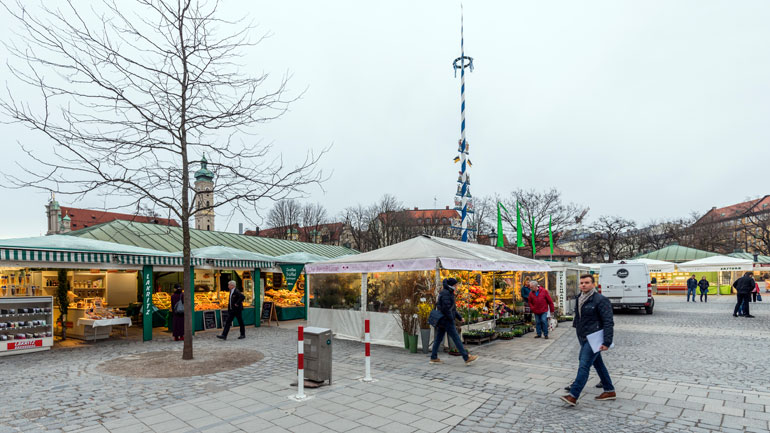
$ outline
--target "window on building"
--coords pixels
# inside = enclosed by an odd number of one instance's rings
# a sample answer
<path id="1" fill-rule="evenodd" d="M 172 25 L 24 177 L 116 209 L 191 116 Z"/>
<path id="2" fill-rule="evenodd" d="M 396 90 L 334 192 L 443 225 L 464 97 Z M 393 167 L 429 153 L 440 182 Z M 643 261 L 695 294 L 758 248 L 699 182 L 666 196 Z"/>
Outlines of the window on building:
<path id="1" fill-rule="evenodd" d="M 442 224 L 448 224 L 448 218 L 444 217 L 441 220 Z"/>
<path id="2" fill-rule="evenodd" d="M 207 225 L 206 230 L 209 231 L 210 231 L 210 225 Z"/>
<path id="3" fill-rule="evenodd" d="M 431 218 L 426 218 L 425 221 L 426 224 L 430 224 L 431 222 Z"/>
<path id="4" fill-rule="evenodd" d="M 418 218 L 417 221 L 418 224 L 422 224 L 422 218 Z"/>

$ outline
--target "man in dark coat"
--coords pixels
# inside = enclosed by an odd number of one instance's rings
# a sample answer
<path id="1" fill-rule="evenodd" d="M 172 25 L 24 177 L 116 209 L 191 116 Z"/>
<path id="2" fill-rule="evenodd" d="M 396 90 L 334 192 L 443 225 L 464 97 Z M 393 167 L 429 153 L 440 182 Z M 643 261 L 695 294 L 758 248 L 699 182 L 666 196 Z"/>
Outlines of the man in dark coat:
<path id="1" fill-rule="evenodd" d="M 237 318 L 240 326 L 240 334 L 239 339 L 245 339 L 245 328 L 242 315 L 243 307 L 243 302 L 245 297 L 236 287 L 236 281 L 229 281 L 228 285 L 229 291 L 228 312 L 228 316 L 225 322 L 222 334 L 216 337 L 226 341 L 226 339 L 234 318 Z"/>
<path id="2" fill-rule="evenodd" d="M 454 292 L 457 284 L 457 280 L 453 278 L 443 279 L 443 288 L 438 297 L 436 305 L 436 309 L 440 311 L 442 315 L 435 328 L 435 337 L 430 361 L 431 365 L 443 362 L 438 357 L 438 349 L 445 335 L 450 337 L 461 354 L 467 366 L 479 358 L 477 355 L 469 355 L 463 345 L 455 325 L 455 319 L 463 322 L 464 320 L 456 310 L 455 296 Z"/>
<path id="3" fill-rule="evenodd" d="M 561 396 L 562 401 L 574 407 L 588 379 L 591 366 L 595 368 L 605 391 L 594 399 L 599 401 L 614 400 L 616 395 L 610 376 L 601 356 L 601 352 L 609 349 L 612 344 L 614 335 L 614 325 L 612 307 L 610 301 L 595 290 L 594 276 L 586 274 L 580 277 L 580 287 L 581 293 L 578 298 L 578 305 L 573 323 L 581 347 L 579 355 L 579 367 L 577 375 L 567 395 Z M 587 336 L 603 330 L 603 339 L 598 351 L 594 353 Z"/>
<path id="4" fill-rule="evenodd" d="M 690 296 L 692 295 L 692 302 L 695 302 L 696 289 L 698 286 L 698 282 L 694 274 L 687 280 L 687 302 L 691 301 L 690 300 Z"/>
<path id="5" fill-rule="evenodd" d="M 733 283 L 732 287 L 736 289 L 737 295 L 737 302 L 732 316 L 737 317 L 740 310 L 743 316 L 749 318 L 754 318 L 754 316 L 750 315 L 749 308 L 749 301 L 751 296 L 751 292 L 755 289 L 755 282 L 751 272 L 746 272 L 743 277 L 738 279 Z"/>

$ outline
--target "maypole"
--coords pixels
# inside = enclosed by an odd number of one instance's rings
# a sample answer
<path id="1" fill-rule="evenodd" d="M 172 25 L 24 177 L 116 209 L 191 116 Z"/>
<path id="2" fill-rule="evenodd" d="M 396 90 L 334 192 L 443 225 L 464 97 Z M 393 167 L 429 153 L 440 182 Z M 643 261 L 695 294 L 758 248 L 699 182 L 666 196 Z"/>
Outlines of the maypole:
<path id="1" fill-rule="evenodd" d="M 455 76 L 458 69 L 461 71 L 461 137 L 458 150 L 459 156 L 455 158 L 455 162 L 461 162 L 461 167 L 458 179 L 458 184 L 455 202 L 455 210 L 459 211 L 461 216 L 461 239 L 464 243 L 468 241 L 468 232 L 472 230 L 468 228 L 468 215 L 473 213 L 472 197 L 469 189 L 470 181 L 468 170 L 472 164 L 468 158 L 469 150 L 465 131 L 466 127 L 465 118 L 465 69 L 469 68 L 472 73 L 473 69 L 473 58 L 464 55 L 463 15 L 461 5 L 461 56 L 454 60 L 453 65 Z"/>

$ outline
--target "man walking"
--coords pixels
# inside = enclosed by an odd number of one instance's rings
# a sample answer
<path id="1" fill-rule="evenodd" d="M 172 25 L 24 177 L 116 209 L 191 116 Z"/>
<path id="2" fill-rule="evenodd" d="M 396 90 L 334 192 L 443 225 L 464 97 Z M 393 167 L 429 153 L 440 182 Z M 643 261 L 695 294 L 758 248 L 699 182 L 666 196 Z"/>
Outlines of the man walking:
<path id="1" fill-rule="evenodd" d="M 455 294 L 454 292 L 457 284 L 457 280 L 453 278 L 443 279 L 443 288 L 438 297 L 436 307 L 442 315 L 435 328 L 435 337 L 430 362 L 432 364 L 443 363 L 438 357 L 438 349 L 445 335 L 448 335 L 452 340 L 464 359 L 467 366 L 473 362 L 478 359 L 478 355 L 469 355 L 463 345 L 455 325 L 455 319 L 459 320 L 463 323 L 463 319 L 456 310 Z"/>
<path id="2" fill-rule="evenodd" d="M 245 328 L 242 315 L 243 307 L 243 302 L 245 297 L 236 287 L 236 281 L 229 281 L 228 286 L 229 290 L 228 315 L 224 325 L 222 334 L 217 336 L 218 339 L 226 340 L 228 334 L 234 318 L 237 318 L 240 326 L 240 334 L 239 339 L 245 339 Z"/>
<path id="3" fill-rule="evenodd" d="M 733 283 L 732 287 L 736 289 L 737 295 L 737 302 L 732 316 L 737 317 L 740 310 L 743 316 L 749 318 L 754 318 L 754 316 L 750 315 L 749 301 L 751 296 L 751 292 L 755 289 L 755 283 L 751 272 L 746 272 L 743 277 L 739 278 Z"/>
<path id="4" fill-rule="evenodd" d="M 541 334 L 543 334 L 545 339 L 548 339 L 548 312 L 554 313 L 555 309 L 554 304 L 547 290 L 539 286 L 537 281 L 533 280 L 529 282 L 530 288 L 530 293 L 528 299 L 531 312 L 535 315 L 536 329 L 537 336 L 536 334 L 535 338 L 541 338 Z"/>
<path id="5" fill-rule="evenodd" d="M 701 292 L 700 295 L 700 301 L 703 302 L 707 302 L 708 292 L 709 283 L 704 275 L 701 279 L 698 283 L 698 287 L 699 287 Z"/>
<path id="6" fill-rule="evenodd" d="M 578 305 L 573 323 L 580 344 L 579 365 L 577 375 L 568 394 L 560 397 L 563 401 L 571 406 L 575 406 L 580 395 L 587 382 L 591 366 L 595 368 L 605 391 L 594 399 L 599 401 L 614 400 L 616 395 L 610 376 L 601 356 L 601 352 L 608 350 L 612 344 L 614 333 L 614 326 L 612 308 L 610 301 L 595 290 L 595 283 L 593 275 L 586 274 L 580 276 L 580 289 L 581 293 L 577 299 Z M 588 340 L 588 336 L 603 330 L 603 339 L 598 352 L 594 352 Z"/>
<path id="7" fill-rule="evenodd" d="M 694 273 L 687 281 L 687 302 L 691 301 L 690 300 L 690 296 L 692 293 L 692 302 L 696 302 L 695 299 L 696 289 L 698 286 L 698 282 L 696 279 Z"/>

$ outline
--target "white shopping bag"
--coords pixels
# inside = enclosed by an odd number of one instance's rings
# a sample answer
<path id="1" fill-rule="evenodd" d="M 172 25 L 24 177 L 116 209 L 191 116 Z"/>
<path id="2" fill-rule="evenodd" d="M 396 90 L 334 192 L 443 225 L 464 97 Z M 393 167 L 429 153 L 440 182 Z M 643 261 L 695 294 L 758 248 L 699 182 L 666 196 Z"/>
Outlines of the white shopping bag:
<path id="1" fill-rule="evenodd" d="M 549 318 L 548 323 L 549 332 L 554 330 L 558 325 L 558 321 L 557 320 L 553 318 Z"/>

